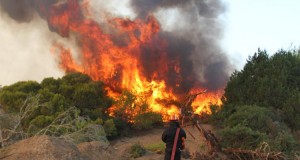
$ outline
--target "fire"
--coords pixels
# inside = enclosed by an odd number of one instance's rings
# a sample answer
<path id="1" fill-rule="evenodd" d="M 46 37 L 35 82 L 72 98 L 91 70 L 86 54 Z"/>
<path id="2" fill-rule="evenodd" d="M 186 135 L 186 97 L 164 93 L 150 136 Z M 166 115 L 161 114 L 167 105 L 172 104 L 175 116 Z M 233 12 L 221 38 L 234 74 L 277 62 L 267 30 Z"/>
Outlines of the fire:
<path id="1" fill-rule="evenodd" d="M 76 0 L 67 0 L 67 2 L 55 5 L 48 12 L 42 9 L 41 12 L 45 12 L 51 29 L 61 35 L 67 37 L 71 34 L 75 35 L 78 39 L 78 43 L 80 46 L 80 59 L 76 61 L 72 56 L 70 49 L 66 48 L 62 45 L 57 43 L 54 46 L 55 50 L 60 52 L 60 67 L 68 72 L 73 71 L 81 72 L 89 75 L 92 79 L 104 81 L 109 87 L 107 89 L 111 97 L 116 98 L 120 95 L 120 90 L 125 89 L 129 90 L 139 97 L 135 100 L 138 102 L 146 99 L 146 101 L 152 111 L 162 113 L 165 120 L 170 115 L 179 114 L 179 108 L 173 104 L 162 103 L 163 100 L 172 101 L 176 101 L 180 100 L 177 93 L 175 95 L 175 90 L 180 90 L 184 85 L 182 79 L 189 79 L 193 82 L 194 77 L 183 77 L 182 65 L 179 56 L 169 57 L 168 44 L 167 40 L 160 37 L 160 25 L 154 16 L 149 15 L 146 20 L 138 19 L 132 20 L 128 19 L 116 18 L 108 19 L 105 25 L 98 23 L 90 18 L 88 8 L 88 1 L 84 0 L 81 4 Z M 221 104 L 220 98 L 221 94 L 211 92 L 206 94 L 200 95 L 192 105 L 196 113 L 205 112 L 210 112 L 204 107 L 211 103 Z M 111 112 L 116 108 L 113 105 Z"/>
<path id="2" fill-rule="evenodd" d="M 218 92 L 211 92 L 203 94 L 197 96 L 196 100 L 192 103 L 192 106 L 195 112 L 195 113 L 200 114 L 204 112 L 204 113 L 211 114 L 211 109 L 210 111 L 209 105 L 215 105 L 220 106 L 222 103 L 220 97 L 221 97 L 223 93 L 220 91 L 216 91 Z"/>

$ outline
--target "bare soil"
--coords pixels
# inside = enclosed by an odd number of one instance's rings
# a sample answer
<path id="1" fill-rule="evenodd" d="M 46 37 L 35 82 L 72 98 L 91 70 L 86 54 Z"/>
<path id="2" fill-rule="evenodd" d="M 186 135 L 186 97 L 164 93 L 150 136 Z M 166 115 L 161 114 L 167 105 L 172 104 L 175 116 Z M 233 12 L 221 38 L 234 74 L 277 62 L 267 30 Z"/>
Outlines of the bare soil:
<path id="1" fill-rule="evenodd" d="M 125 159 L 132 159 L 128 153 L 128 149 L 133 145 L 135 144 L 139 144 L 143 146 L 147 146 L 153 144 L 157 144 L 162 142 L 161 138 L 162 132 L 163 134 L 164 129 L 155 129 L 145 132 L 140 132 L 131 137 L 125 137 L 111 142 L 110 148 L 114 150 L 115 150 L 116 157 L 121 157 Z M 189 153 L 192 155 L 196 152 L 207 153 L 206 142 L 200 134 L 200 133 L 197 129 L 190 126 L 186 127 L 183 128 L 186 132 L 187 136 L 186 142 L 185 140 L 186 148 L 184 151 Z M 149 151 L 144 156 L 136 159 L 141 160 L 162 160 L 165 158 L 164 157 L 163 153 L 159 154 Z M 204 128 L 212 131 L 213 129 L 211 125 L 203 125 Z M 190 158 L 185 157 L 187 158 L 183 158 L 181 159 L 185 160 Z"/>
<path id="2" fill-rule="evenodd" d="M 91 142 L 87 142 L 76 145 L 58 138 L 45 136 L 32 137 L 18 142 L 0 150 L 0 159 L 3 160 L 20 160 L 18 159 L 27 160 L 67 160 L 71 159 L 86 160 L 129 160 L 133 159 L 129 153 L 131 146 L 135 144 L 139 144 L 143 146 L 147 146 L 162 143 L 161 136 L 164 130 L 163 128 L 159 129 L 153 129 L 149 131 L 138 132 L 133 135 L 129 137 L 124 137 L 113 141 L 109 144 L 103 142 L 97 141 Z M 191 155 L 196 152 L 207 153 L 206 143 L 200 133 L 197 129 L 189 126 L 190 127 L 184 127 L 187 133 L 186 146 L 184 153 L 190 153 L 185 155 Z M 164 153 L 156 153 L 151 151 L 147 151 L 145 155 L 135 159 L 140 160 L 164 160 Z M 213 128 L 209 125 L 203 125 L 204 129 L 212 130 Z M 185 160 L 190 159 L 188 156 L 186 156 L 181 159 Z"/>

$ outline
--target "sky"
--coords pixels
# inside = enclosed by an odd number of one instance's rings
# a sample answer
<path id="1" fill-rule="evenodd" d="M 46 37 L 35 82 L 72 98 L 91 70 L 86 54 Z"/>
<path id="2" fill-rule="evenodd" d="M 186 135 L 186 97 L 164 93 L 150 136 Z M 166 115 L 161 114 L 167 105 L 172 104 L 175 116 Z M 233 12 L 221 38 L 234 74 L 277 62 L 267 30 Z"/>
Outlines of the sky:
<path id="1" fill-rule="evenodd" d="M 220 40 L 223 50 L 227 54 L 237 70 L 242 69 L 248 57 L 254 54 L 258 48 L 267 50 L 270 55 L 280 49 L 292 49 L 300 47 L 300 22 L 298 16 L 300 16 L 300 0 L 223 0 L 227 7 L 225 14 L 222 15 L 223 39 Z M 65 39 L 57 36 L 49 31 L 46 22 L 41 19 L 36 19 L 32 22 L 28 24 L 21 24 L 13 23 L 12 20 L 1 14 L 0 15 L 0 85 L 6 85 L 23 80 L 35 80 L 39 81 L 46 77 L 58 77 L 63 75 L 62 71 L 58 69 L 56 62 L 50 50 L 52 43 L 51 39 L 57 39 L 63 43 Z M 126 1 L 118 2 L 109 4 L 113 6 L 120 5 L 126 6 Z M 123 15 L 130 14 L 131 11 L 125 8 L 121 11 Z M 36 39 L 36 42 L 32 41 L 28 41 L 29 38 Z M 93 1 L 96 3 L 102 3 L 99 1 Z M 38 37 L 47 37 L 47 39 L 43 38 Z"/>
<path id="2" fill-rule="evenodd" d="M 258 49 L 258 48 L 267 50 L 268 54 L 273 54 L 280 49 L 290 49 L 299 48 L 300 44 L 300 23 L 299 19 L 300 13 L 300 0 L 226 0 L 228 10 L 225 16 L 225 26 L 223 43 L 223 47 L 228 54 L 232 55 L 233 60 L 237 66 L 238 70 L 242 68 L 246 62 L 247 58 L 255 53 Z"/>

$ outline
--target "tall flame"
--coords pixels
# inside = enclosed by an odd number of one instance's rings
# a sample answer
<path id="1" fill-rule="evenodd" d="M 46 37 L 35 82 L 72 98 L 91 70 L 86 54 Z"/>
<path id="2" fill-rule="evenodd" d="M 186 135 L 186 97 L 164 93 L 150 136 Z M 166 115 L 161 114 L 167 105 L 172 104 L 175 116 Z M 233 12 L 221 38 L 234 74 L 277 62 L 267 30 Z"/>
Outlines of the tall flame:
<path id="1" fill-rule="evenodd" d="M 54 49 L 60 53 L 60 67 L 68 72 L 73 71 L 81 72 L 89 75 L 92 79 L 104 81 L 109 87 L 109 96 L 116 97 L 121 89 L 128 89 L 138 95 L 147 93 L 147 101 L 153 111 L 162 113 L 164 115 L 179 114 L 179 109 L 173 105 L 167 107 L 160 103 L 160 100 L 176 101 L 182 99 L 178 96 L 183 94 L 174 91 L 184 85 L 183 79 L 194 79 L 190 77 L 183 77 L 179 55 L 172 58 L 167 56 L 170 51 L 168 51 L 168 41 L 159 36 L 161 28 L 159 23 L 154 16 L 149 15 L 146 20 L 138 19 L 133 20 L 127 19 L 115 18 L 109 19 L 105 25 L 97 23 L 86 15 L 88 7 L 87 0 L 80 4 L 77 0 L 68 0 L 67 3 L 58 4 L 52 7 L 48 13 L 46 13 L 50 28 L 63 36 L 75 35 L 78 39 L 81 54 L 79 60 L 74 59 L 69 49 L 58 43 L 54 44 Z M 212 92 L 199 96 L 193 104 L 195 113 L 210 112 L 202 108 L 210 103 L 220 104 L 220 91 Z M 146 64 L 140 59 L 145 59 L 145 55 L 150 59 Z M 150 71 L 144 67 L 148 65 L 156 68 Z M 166 82 L 168 78 L 174 81 L 173 86 Z M 47 12 L 41 6 L 41 12 Z M 200 89 L 196 87 L 192 89 Z"/>

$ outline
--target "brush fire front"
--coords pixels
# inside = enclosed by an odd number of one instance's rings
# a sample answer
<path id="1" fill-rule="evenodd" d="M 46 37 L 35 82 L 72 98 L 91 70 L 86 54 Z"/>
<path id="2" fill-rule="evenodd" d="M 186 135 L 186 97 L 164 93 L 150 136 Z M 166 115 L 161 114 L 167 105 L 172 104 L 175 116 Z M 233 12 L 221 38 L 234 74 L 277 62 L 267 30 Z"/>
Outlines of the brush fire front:
<path id="1" fill-rule="evenodd" d="M 59 61 L 60 68 L 66 72 L 79 72 L 87 74 L 94 80 L 99 80 L 105 83 L 110 96 L 114 98 L 118 97 L 122 92 L 122 90 L 128 90 L 137 96 L 136 102 L 144 101 L 149 106 L 152 111 L 161 113 L 165 120 L 168 115 L 179 114 L 180 107 L 172 102 L 182 102 L 184 95 L 207 89 L 208 93 L 198 96 L 192 104 L 194 112 L 199 113 L 203 112 L 208 113 L 210 112 L 208 108 L 209 104 L 220 104 L 221 93 L 224 86 L 219 84 L 215 83 L 217 87 L 209 87 L 210 80 L 205 78 L 211 77 L 208 69 L 214 69 L 213 64 L 218 64 L 207 59 L 207 56 L 203 56 L 203 60 L 207 63 L 199 63 L 195 64 L 193 57 L 195 52 L 199 52 L 196 45 L 192 43 L 193 39 L 182 38 L 171 32 L 164 31 L 156 15 L 152 12 L 138 16 L 130 19 L 129 18 L 117 17 L 111 14 L 103 14 L 101 21 L 97 20 L 92 9 L 92 1 L 87 0 L 83 1 L 74 0 L 56 1 L 43 1 L 29 0 L 22 2 L 29 5 L 22 5 L 23 9 L 31 13 L 35 11 L 42 18 L 46 20 L 51 31 L 65 38 L 76 42 L 76 49 L 70 47 L 59 41 L 54 41 L 51 50 L 54 54 L 55 58 Z M 189 3 L 181 3 L 175 4 L 167 3 L 162 5 L 162 7 L 171 7 L 177 5 L 193 5 L 194 1 Z M 11 1 L 3 1 L 4 12 L 9 10 L 4 7 L 10 6 Z M 201 77 L 195 73 L 200 71 L 206 74 Z M 136 10 L 137 4 L 132 2 L 132 7 Z M 224 79 L 224 74 L 221 73 L 219 79 Z M 223 72 L 222 65 L 220 69 L 217 73 Z M 8 14 L 13 18 L 13 12 Z M 202 66 L 201 68 L 196 68 L 195 65 Z"/>

